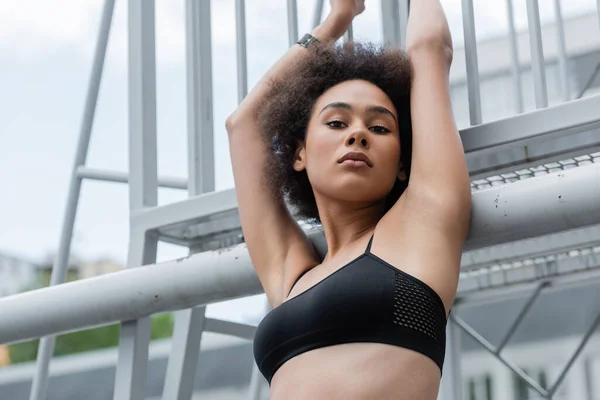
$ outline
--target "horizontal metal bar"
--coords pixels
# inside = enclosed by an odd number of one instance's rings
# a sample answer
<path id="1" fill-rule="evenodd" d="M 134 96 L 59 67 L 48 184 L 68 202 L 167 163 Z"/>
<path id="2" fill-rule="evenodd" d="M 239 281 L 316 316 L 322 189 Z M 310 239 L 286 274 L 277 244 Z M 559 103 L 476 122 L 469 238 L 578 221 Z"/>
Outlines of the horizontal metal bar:
<path id="1" fill-rule="evenodd" d="M 545 294 L 566 288 L 600 283 L 600 254 L 592 253 L 573 257 L 505 270 L 501 269 L 488 272 L 481 280 L 471 276 L 461 276 L 458 289 L 456 304 L 479 306 L 485 303 L 492 303 L 524 296 L 536 287 L 542 280 L 549 283 L 549 287 L 545 289 Z"/>
<path id="2" fill-rule="evenodd" d="M 499 262 L 506 263 L 521 260 L 525 258 L 533 258 L 591 246 L 600 244 L 600 225 L 591 227 L 548 235 L 543 237 L 536 237 L 522 241 L 495 246 L 476 250 L 464 253 L 461 262 L 461 269 L 466 270 L 475 269 Z"/>
<path id="3" fill-rule="evenodd" d="M 77 176 L 83 179 L 88 179 L 106 181 L 110 182 L 125 183 L 129 183 L 129 174 L 118 171 L 112 171 L 82 167 L 77 168 Z M 158 183 L 160 187 L 179 189 L 187 189 L 187 180 L 183 178 L 171 177 L 159 177 Z"/>
<path id="4" fill-rule="evenodd" d="M 132 320 L 156 313 L 175 310 L 263 293 L 262 288 L 253 268 L 245 243 L 230 248 L 196 254 L 184 259 L 126 270 L 98 277 L 28 292 L 0 299 L 0 344 L 86 328 L 121 320 Z M 563 172 L 484 190 L 473 195 L 472 225 L 467 244 L 474 247 L 502 242 L 600 223 L 600 165 L 593 164 Z M 322 230 L 307 231 L 309 238 L 321 258 L 327 251 Z M 226 204 L 222 208 L 227 209 L 235 205 L 235 196 L 218 198 L 223 193 L 213 193 L 213 199 Z M 195 213 L 207 215 L 202 208 L 196 208 Z M 167 217 L 161 215 L 151 221 L 155 223 Z M 186 217 L 185 212 L 177 217 Z M 189 202 L 188 206 L 199 203 Z"/>
<path id="5" fill-rule="evenodd" d="M 217 319 L 211 318 L 206 318 L 206 324 L 204 330 L 206 332 L 210 332 L 227 335 L 249 340 L 253 340 L 257 327 L 252 325 Z"/>
<path id="6" fill-rule="evenodd" d="M 523 145 L 535 140 L 546 140 L 556 137 L 578 132 L 600 128 L 600 113 L 596 110 L 600 110 L 600 94 L 586 98 L 569 102 L 496 121 L 464 129 L 460 133 L 465 153 L 487 150 L 495 152 L 502 148 L 513 146 L 517 143 Z"/>
<path id="7" fill-rule="evenodd" d="M 185 200 L 133 213 L 131 214 L 132 224 L 146 230 L 150 230 L 182 223 L 192 223 L 205 220 L 216 219 L 221 214 L 231 212 L 237 212 L 238 206 L 234 188 L 221 191 L 205 193 Z"/>
<path id="8" fill-rule="evenodd" d="M 517 170 L 534 167 L 554 162 L 558 162 L 593 153 L 600 152 L 600 129 L 594 129 L 581 132 L 573 132 L 562 135 L 555 135 L 547 140 L 533 141 L 524 145 L 517 144 L 491 152 L 490 151 L 470 153 L 466 155 L 467 163 L 472 181 L 480 179 L 507 173 L 511 173 Z"/>

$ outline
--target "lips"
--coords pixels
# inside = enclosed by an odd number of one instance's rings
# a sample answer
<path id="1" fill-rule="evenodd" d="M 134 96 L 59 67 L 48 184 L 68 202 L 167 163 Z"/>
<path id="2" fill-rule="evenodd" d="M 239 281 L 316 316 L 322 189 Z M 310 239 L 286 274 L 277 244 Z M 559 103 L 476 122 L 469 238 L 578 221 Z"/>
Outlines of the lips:
<path id="1" fill-rule="evenodd" d="M 370 159 L 365 153 L 359 152 L 348 152 L 338 160 L 338 163 L 341 163 L 347 160 L 362 161 L 366 163 L 369 167 L 372 167 L 372 163 Z"/>

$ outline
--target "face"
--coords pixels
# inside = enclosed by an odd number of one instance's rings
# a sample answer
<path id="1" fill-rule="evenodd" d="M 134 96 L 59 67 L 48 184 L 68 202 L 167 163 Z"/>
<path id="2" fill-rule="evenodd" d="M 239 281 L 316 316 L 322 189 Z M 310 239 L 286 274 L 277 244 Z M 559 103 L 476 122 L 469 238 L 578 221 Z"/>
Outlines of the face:
<path id="1" fill-rule="evenodd" d="M 402 180 L 406 179 L 400 160 L 400 147 L 398 115 L 393 103 L 385 93 L 374 84 L 361 80 L 353 80 L 343 82 L 331 88 L 321 95 L 314 107 L 308 127 L 305 143 L 297 149 L 294 167 L 296 171 L 306 170 L 315 194 L 318 198 L 325 197 L 336 200 L 353 202 L 370 203 L 383 200 L 391 190 L 397 178 Z M 340 162 L 343 157 L 350 152 L 362 153 L 368 157 L 367 163 L 349 160 Z"/>

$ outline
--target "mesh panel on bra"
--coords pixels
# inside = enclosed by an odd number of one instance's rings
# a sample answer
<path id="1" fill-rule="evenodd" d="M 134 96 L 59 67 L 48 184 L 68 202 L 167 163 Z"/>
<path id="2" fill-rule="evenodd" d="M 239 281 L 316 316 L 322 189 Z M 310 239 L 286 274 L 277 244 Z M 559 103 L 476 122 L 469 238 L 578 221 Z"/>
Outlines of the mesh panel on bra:
<path id="1" fill-rule="evenodd" d="M 442 333 L 440 329 L 445 328 L 445 321 L 440 324 L 440 312 L 439 305 L 432 296 L 425 288 L 400 273 L 396 272 L 395 277 L 393 322 L 398 325 L 419 331 L 438 341 L 442 339 Z"/>

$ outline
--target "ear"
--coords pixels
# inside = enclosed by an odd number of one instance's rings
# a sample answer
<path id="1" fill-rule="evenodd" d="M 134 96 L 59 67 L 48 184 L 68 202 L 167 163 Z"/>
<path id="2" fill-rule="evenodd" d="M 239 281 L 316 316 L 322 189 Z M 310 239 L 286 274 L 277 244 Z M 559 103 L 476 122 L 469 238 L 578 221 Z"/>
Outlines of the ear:
<path id="1" fill-rule="evenodd" d="M 404 169 L 403 163 L 404 162 L 400 161 L 399 166 L 399 170 L 397 176 L 400 181 L 403 181 L 407 180 L 407 177 L 406 173 Z"/>
<path id="2" fill-rule="evenodd" d="M 303 144 L 299 144 L 297 147 L 294 158 L 293 167 L 295 171 L 299 172 L 305 169 L 306 167 L 306 152 L 305 147 Z"/>

